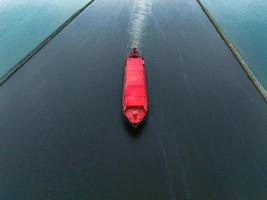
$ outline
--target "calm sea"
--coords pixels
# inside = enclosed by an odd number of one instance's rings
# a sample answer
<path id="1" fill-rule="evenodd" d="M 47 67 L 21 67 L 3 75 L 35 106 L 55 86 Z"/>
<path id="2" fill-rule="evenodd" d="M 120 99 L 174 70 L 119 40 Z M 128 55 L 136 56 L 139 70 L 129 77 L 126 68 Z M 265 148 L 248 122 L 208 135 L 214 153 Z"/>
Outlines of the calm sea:
<path id="1" fill-rule="evenodd" d="M 231 41 L 235 46 L 244 59 L 263 86 L 267 90 L 267 0 L 234 0 L 201 0 L 204 4 L 209 10 L 223 29 L 226 34 Z"/>
<path id="2" fill-rule="evenodd" d="M 88 0 L 48 0 L 0 0 L 0 78 L 6 73 L 24 57 L 28 53 L 32 50 L 43 40 L 48 36 L 73 14 L 80 8 L 90 1 Z"/>

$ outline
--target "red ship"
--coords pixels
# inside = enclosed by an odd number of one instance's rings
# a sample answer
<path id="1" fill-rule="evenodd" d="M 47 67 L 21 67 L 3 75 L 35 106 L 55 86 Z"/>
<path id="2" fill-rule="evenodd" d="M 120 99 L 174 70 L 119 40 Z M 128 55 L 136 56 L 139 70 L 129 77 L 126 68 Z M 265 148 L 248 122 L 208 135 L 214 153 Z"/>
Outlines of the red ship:
<path id="1" fill-rule="evenodd" d="M 144 60 L 142 56 L 140 56 L 136 48 L 133 48 L 131 53 L 127 56 L 125 62 L 124 79 L 123 88 L 122 105 L 123 113 L 130 123 L 135 127 L 144 119 L 147 113 L 147 109 L 148 105 L 147 98 L 146 81 L 145 76 L 145 69 Z"/>

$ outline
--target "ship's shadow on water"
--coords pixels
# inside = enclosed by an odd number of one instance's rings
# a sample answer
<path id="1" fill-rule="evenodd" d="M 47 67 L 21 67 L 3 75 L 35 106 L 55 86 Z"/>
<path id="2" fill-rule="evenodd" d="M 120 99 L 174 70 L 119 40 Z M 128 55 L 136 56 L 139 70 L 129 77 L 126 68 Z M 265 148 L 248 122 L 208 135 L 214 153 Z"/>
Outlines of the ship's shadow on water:
<path id="1" fill-rule="evenodd" d="M 124 128 L 126 129 L 129 134 L 131 138 L 135 139 L 139 139 L 142 134 L 143 134 L 144 130 L 145 127 L 147 122 L 147 118 L 145 118 L 140 124 L 139 123 L 137 127 L 133 127 L 129 122 L 123 115 L 122 118 L 121 117 L 123 124 Z"/>

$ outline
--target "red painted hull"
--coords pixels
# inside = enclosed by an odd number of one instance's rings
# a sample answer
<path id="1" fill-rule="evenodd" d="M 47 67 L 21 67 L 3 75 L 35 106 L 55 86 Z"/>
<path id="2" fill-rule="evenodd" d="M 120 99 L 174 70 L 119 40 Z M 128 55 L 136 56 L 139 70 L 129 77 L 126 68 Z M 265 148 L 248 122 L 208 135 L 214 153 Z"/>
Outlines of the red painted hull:
<path id="1" fill-rule="evenodd" d="M 147 101 L 147 94 L 145 74 L 145 70 L 144 61 L 143 57 L 139 56 L 138 51 L 134 48 L 131 53 L 131 54 L 127 56 L 125 61 L 124 80 L 123 86 L 122 107 L 123 113 L 130 123 L 135 127 L 144 119 L 147 113 L 148 102 Z"/>

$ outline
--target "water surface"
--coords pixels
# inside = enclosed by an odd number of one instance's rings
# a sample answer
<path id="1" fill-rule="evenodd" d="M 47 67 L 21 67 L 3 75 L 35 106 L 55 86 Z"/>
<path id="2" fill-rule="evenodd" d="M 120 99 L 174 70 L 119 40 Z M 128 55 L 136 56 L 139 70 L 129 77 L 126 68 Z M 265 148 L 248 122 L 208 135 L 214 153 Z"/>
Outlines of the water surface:
<path id="1" fill-rule="evenodd" d="M 144 20 L 137 15 L 138 27 L 143 27 L 142 37 L 136 37 L 142 44 L 141 50 L 145 60 L 148 89 L 149 111 L 143 129 L 134 132 L 125 122 L 121 111 L 121 102 L 124 61 L 132 41 L 128 31 L 132 24 L 134 0 L 97 0 L 92 4 L 0 87 L 0 200 L 7 200 L 240 200 L 265 200 L 267 195 L 267 106 L 195 0 L 151 0 L 151 12 Z"/>

